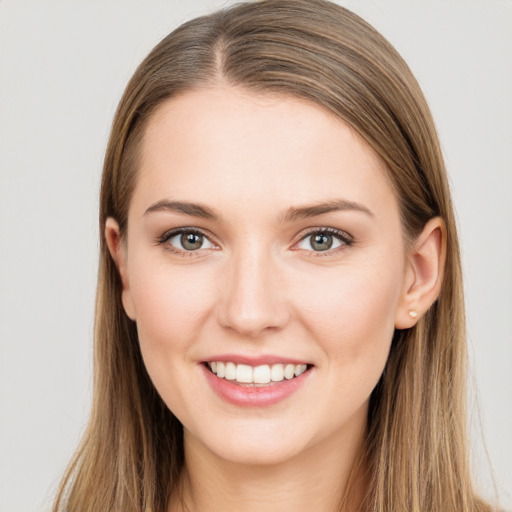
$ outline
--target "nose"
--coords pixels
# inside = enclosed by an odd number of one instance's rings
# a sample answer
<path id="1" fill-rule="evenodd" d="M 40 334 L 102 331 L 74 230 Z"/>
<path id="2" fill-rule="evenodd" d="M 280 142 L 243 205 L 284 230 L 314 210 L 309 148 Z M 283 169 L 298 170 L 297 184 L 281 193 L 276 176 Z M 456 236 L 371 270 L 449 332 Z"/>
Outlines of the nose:
<path id="1" fill-rule="evenodd" d="M 217 305 L 218 309 L 218 321 L 225 328 L 235 331 L 241 336 L 254 338 L 269 332 L 281 330 L 287 323 L 290 317 L 290 312 L 286 297 L 286 293 L 283 275 L 279 270 L 277 263 L 271 255 L 259 248 L 254 248 L 241 251 L 226 261 L 226 268 L 220 277 L 220 299 Z"/>

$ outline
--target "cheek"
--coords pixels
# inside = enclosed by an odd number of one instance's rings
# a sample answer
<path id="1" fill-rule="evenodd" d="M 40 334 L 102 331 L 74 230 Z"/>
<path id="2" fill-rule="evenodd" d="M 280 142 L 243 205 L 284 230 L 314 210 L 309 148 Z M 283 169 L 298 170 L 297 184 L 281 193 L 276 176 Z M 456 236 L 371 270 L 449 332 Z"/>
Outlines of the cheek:
<path id="1" fill-rule="evenodd" d="M 183 267 L 174 268 L 165 264 L 146 265 L 135 270 L 131 284 L 131 292 L 135 309 L 140 348 L 148 373 L 163 399 L 171 409 L 179 408 L 179 404 L 168 402 L 180 400 L 178 390 L 182 384 L 192 388 L 197 384 L 184 369 L 194 360 L 194 342 L 197 338 L 197 330 L 207 315 L 211 300 L 206 290 L 210 286 L 201 271 L 190 272 Z"/>
<path id="2" fill-rule="evenodd" d="M 140 348 L 147 371 L 160 396 L 177 417 L 182 421 L 198 406 L 189 398 L 200 393 L 197 376 L 189 370 L 196 364 L 195 352 L 199 326 L 207 315 L 211 299 L 206 291 L 209 286 L 201 272 L 189 273 L 182 268 L 174 269 L 165 265 L 145 265 L 143 271 L 135 273 L 131 288 L 136 314 L 136 319 Z"/>
<path id="3" fill-rule="evenodd" d="M 334 269 L 322 280 L 312 280 L 299 290 L 295 290 L 295 296 L 300 298 L 298 309 L 302 317 L 302 322 L 319 342 L 328 356 L 330 363 L 346 365 L 356 368 L 360 364 L 365 367 L 371 366 L 382 367 L 385 363 L 394 331 L 395 315 L 401 293 L 403 269 L 401 264 L 387 265 L 362 265 L 356 268 L 347 266 L 339 269 Z M 327 286 L 318 286 L 323 281 Z"/>

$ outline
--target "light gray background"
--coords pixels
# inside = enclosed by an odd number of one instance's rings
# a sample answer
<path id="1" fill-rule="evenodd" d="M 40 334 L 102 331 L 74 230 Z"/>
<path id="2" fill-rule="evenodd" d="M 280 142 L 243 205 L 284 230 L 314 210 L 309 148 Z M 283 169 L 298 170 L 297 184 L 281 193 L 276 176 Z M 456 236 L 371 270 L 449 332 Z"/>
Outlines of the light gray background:
<path id="1" fill-rule="evenodd" d="M 115 106 L 133 69 L 157 41 L 182 21 L 226 3 L 216 0 L 176 1 L 4 1 L 0 3 L 0 475 L 0 512 L 33 512 L 47 509 L 56 485 L 77 442 L 88 413 L 91 384 L 91 342 L 97 254 L 97 201 L 102 157 Z M 474 397 L 479 396 L 481 424 L 502 502 L 512 507 L 512 10 L 512 2 L 504 0 L 376 1 L 357 0 L 342 2 L 374 24 L 404 55 L 424 88 L 438 125 L 451 178 L 461 228 L 466 279 L 473 389 L 471 404 L 475 473 L 485 495 L 494 494 L 478 424 Z"/>

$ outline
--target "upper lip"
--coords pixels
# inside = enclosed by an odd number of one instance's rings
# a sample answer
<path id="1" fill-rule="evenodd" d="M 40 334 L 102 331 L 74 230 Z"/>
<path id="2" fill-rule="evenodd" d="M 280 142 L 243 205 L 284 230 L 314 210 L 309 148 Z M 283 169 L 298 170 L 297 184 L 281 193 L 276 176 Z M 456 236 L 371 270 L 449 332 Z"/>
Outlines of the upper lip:
<path id="1" fill-rule="evenodd" d="M 308 361 L 291 357 L 272 355 L 267 355 L 251 356 L 231 354 L 221 354 L 219 355 L 214 355 L 203 360 L 204 363 L 213 362 L 231 362 L 237 364 L 243 364 L 255 367 L 262 365 L 285 364 L 292 364 L 296 365 L 303 364 L 311 365 Z"/>

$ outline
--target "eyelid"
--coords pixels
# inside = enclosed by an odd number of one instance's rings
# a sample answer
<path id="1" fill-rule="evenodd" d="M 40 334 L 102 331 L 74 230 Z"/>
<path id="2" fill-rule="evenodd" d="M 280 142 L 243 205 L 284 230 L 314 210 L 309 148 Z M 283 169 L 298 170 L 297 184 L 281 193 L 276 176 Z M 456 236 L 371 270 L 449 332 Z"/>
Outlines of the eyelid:
<path id="1" fill-rule="evenodd" d="M 354 237 L 347 232 L 342 230 L 330 227 L 312 227 L 314 228 L 309 228 L 300 234 L 297 241 L 292 245 L 292 250 L 302 250 L 311 253 L 310 256 L 317 257 L 328 256 L 343 250 L 348 246 L 354 245 Z M 314 235 L 315 234 L 328 234 L 338 239 L 342 245 L 334 248 L 323 251 L 317 251 L 299 248 L 297 247 L 299 243 L 305 240 L 309 236 Z"/>
<path id="2" fill-rule="evenodd" d="M 165 246 L 165 249 L 175 254 L 182 256 L 199 256 L 202 251 L 209 250 L 216 250 L 220 248 L 218 244 L 209 233 L 196 227 L 189 227 L 186 226 L 182 227 L 169 229 L 155 240 L 156 244 Z M 200 235 L 207 239 L 214 247 L 210 248 L 194 250 L 179 249 L 167 243 L 171 239 L 176 236 L 185 233 L 190 233 Z"/>
<path id="3" fill-rule="evenodd" d="M 300 233 L 297 240 L 293 244 L 291 250 L 301 250 L 312 253 L 310 256 L 318 257 L 330 255 L 344 249 L 348 246 L 354 245 L 354 237 L 346 231 L 330 227 L 311 227 Z M 165 243 L 175 236 L 185 233 L 192 233 L 200 235 L 206 238 L 209 242 L 215 246 L 213 250 L 220 250 L 220 245 L 215 241 L 213 236 L 208 232 L 200 228 L 189 226 L 169 229 L 155 240 L 157 245 L 166 245 L 165 249 L 173 253 L 183 256 L 199 256 L 199 253 L 205 250 L 210 250 L 213 248 L 204 249 L 200 249 L 193 251 L 182 250 Z M 343 244 L 333 249 L 328 249 L 324 251 L 317 251 L 298 248 L 297 245 L 309 236 L 315 234 L 328 234 L 338 239 Z"/>

